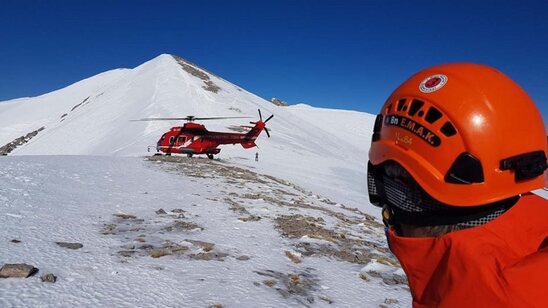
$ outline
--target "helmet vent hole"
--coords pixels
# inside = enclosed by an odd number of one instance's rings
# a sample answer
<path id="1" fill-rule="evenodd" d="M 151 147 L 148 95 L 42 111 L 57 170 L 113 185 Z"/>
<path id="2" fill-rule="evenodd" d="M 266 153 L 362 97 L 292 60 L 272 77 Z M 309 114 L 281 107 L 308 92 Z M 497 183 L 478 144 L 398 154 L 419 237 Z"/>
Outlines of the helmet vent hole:
<path id="1" fill-rule="evenodd" d="M 441 131 L 445 136 L 449 137 L 452 136 L 456 134 L 456 130 L 454 126 L 449 122 L 447 122 L 441 127 Z"/>
<path id="2" fill-rule="evenodd" d="M 431 124 L 438 120 L 442 117 L 442 113 L 437 109 L 433 107 L 430 107 L 426 114 L 425 119 L 427 122 Z"/>
<path id="3" fill-rule="evenodd" d="M 424 102 L 420 100 L 414 99 L 411 103 L 408 114 L 411 116 L 414 116 L 421 108 L 424 104 Z"/>
<path id="4" fill-rule="evenodd" d="M 405 105 L 406 99 L 400 99 L 397 104 L 397 109 L 398 111 L 402 111 Z"/>

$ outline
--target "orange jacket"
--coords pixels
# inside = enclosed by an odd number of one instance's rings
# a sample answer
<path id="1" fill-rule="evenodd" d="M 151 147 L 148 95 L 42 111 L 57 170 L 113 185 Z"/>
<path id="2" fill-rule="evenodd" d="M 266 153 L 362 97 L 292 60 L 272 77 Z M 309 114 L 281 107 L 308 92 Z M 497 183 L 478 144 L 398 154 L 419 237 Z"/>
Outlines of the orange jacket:
<path id="1" fill-rule="evenodd" d="M 392 230 L 388 230 L 388 237 L 391 250 L 397 257 L 407 275 L 412 294 L 414 307 L 548 307 L 548 201 L 534 194 L 525 194 L 513 207 L 500 217 L 484 225 L 451 233 L 437 238 L 420 238 L 398 237 Z"/>

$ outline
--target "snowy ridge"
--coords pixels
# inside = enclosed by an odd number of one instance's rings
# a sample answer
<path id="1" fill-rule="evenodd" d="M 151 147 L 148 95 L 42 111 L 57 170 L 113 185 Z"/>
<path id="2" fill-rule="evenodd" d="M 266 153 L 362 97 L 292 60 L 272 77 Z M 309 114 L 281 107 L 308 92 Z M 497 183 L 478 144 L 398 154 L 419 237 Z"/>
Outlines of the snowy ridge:
<path id="1" fill-rule="evenodd" d="M 411 301 L 403 272 L 386 247 L 382 225 L 375 220 L 379 211 L 368 203 L 366 180 L 366 163 L 374 116 L 361 112 L 315 108 L 307 105 L 277 106 L 183 59 L 169 55 L 162 55 L 135 68 L 112 70 L 38 97 L 19 99 L 0 103 L 0 146 L 45 127 L 0 160 L 0 224 L 4 226 L 0 243 L 0 263 L 29 263 L 40 269 L 39 275 L 52 273 L 58 276 L 58 283 L 46 285 L 37 277 L 0 279 L 0 306 L 56 306 L 179 307 L 408 307 Z M 258 148 L 246 151 L 239 146 L 223 146 L 218 160 L 180 157 L 150 157 L 146 146 L 154 145 L 161 134 L 182 122 L 129 122 L 133 119 L 152 117 L 209 116 L 249 116 L 256 120 L 259 107 L 263 116 L 276 115 L 268 124 L 272 138 L 261 135 L 257 141 Z M 227 131 L 248 121 L 233 120 L 204 122 L 209 130 Z M 81 243 L 83 248 L 72 250 L 61 247 L 56 242 Z M 253 159 L 259 152 L 259 162 Z"/>
<path id="2" fill-rule="evenodd" d="M 263 172 L 284 178 L 310 189 L 320 189 L 329 197 L 351 206 L 358 207 L 373 214 L 375 210 L 369 209 L 366 193 L 365 171 L 371 131 L 374 120 L 372 115 L 360 112 L 315 108 L 304 105 L 284 107 L 276 106 L 265 100 L 197 67 L 192 67 L 199 73 L 206 74 L 209 81 L 220 88 L 216 93 L 204 89 L 204 80 L 184 69 L 173 56 L 164 54 L 133 69 L 123 69 L 113 70 L 84 80 L 63 89 L 38 97 L 0 103 L 0 145 L 6 144 L 17 138 L 43 126 L 44 130 L 26 144 L 14 150 L 11 155 L 87 155 L 136 156 L 151 155 L 146 152 L 148 145 L 155 145 L 158 138 L 172 126 L 182 122 L 129 122 L 133 119 L 149 117 L 200 116 L 251 116 L 253 121 L 258 117 L 257 108 L 266 116 L 274 114 L 274 119 L 267 124 L 272 133 L 272 138 L 261 135 L 257 141 L 258 148 L 246 151 L 238 146 L 222 146 L 220 158 L 259 168 Z M 234 119 L 230 120 L 204 122 L 209 130 L 227 131 L 227 127 L 247 124 L 246 120 Z M 250 160 L 259 151 L 260 165 Z"/>

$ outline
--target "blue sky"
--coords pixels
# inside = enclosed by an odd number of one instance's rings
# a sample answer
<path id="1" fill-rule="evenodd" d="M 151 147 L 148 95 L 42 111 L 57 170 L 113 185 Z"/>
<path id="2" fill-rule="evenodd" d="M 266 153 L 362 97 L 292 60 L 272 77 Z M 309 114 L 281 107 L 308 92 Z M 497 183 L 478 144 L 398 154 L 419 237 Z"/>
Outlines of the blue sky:
<path id="1" fill-rule="evenodd" d="M 3 1 L 0 5 L 0 100 L 43 94 L 107 70 L 122 67 L 134 67 L 163 53 L 177 54 L 264 98 L 278 97 L 291 103 L 304 102 L 315 106 L 356 110 L 376 113 L 391 91 L 413 73 L 425 67 L 448 62 L 475 62 L 494 66 L 518 82 L 530 95 L 542 111 L 546 122 L 548 115 L 548 1 L 343 1 L 237 1 L 23 1 Z"/>

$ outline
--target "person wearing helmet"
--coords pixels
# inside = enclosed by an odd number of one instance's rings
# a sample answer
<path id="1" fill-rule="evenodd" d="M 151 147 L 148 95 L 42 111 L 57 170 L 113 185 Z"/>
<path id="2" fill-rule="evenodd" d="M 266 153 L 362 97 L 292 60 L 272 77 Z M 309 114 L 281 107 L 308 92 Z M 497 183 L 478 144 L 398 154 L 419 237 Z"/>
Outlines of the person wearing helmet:
<path id="1" fill-rule="evenodd" d="M 490 67 L 477 64 L 460 63 L 436 66 L 419 72 L 408 79 L 392 93 L 376 118 L 369 155 L 368 172 L 368 188 L 371 203 L 381 207 L 390 249 L 395 254 L 407 275 L 415 307 L 548 307 L 548 201 L 529 192 L 547 186 L 546 132 L 541 115 L 525 91 L 504 74 Z"/>

